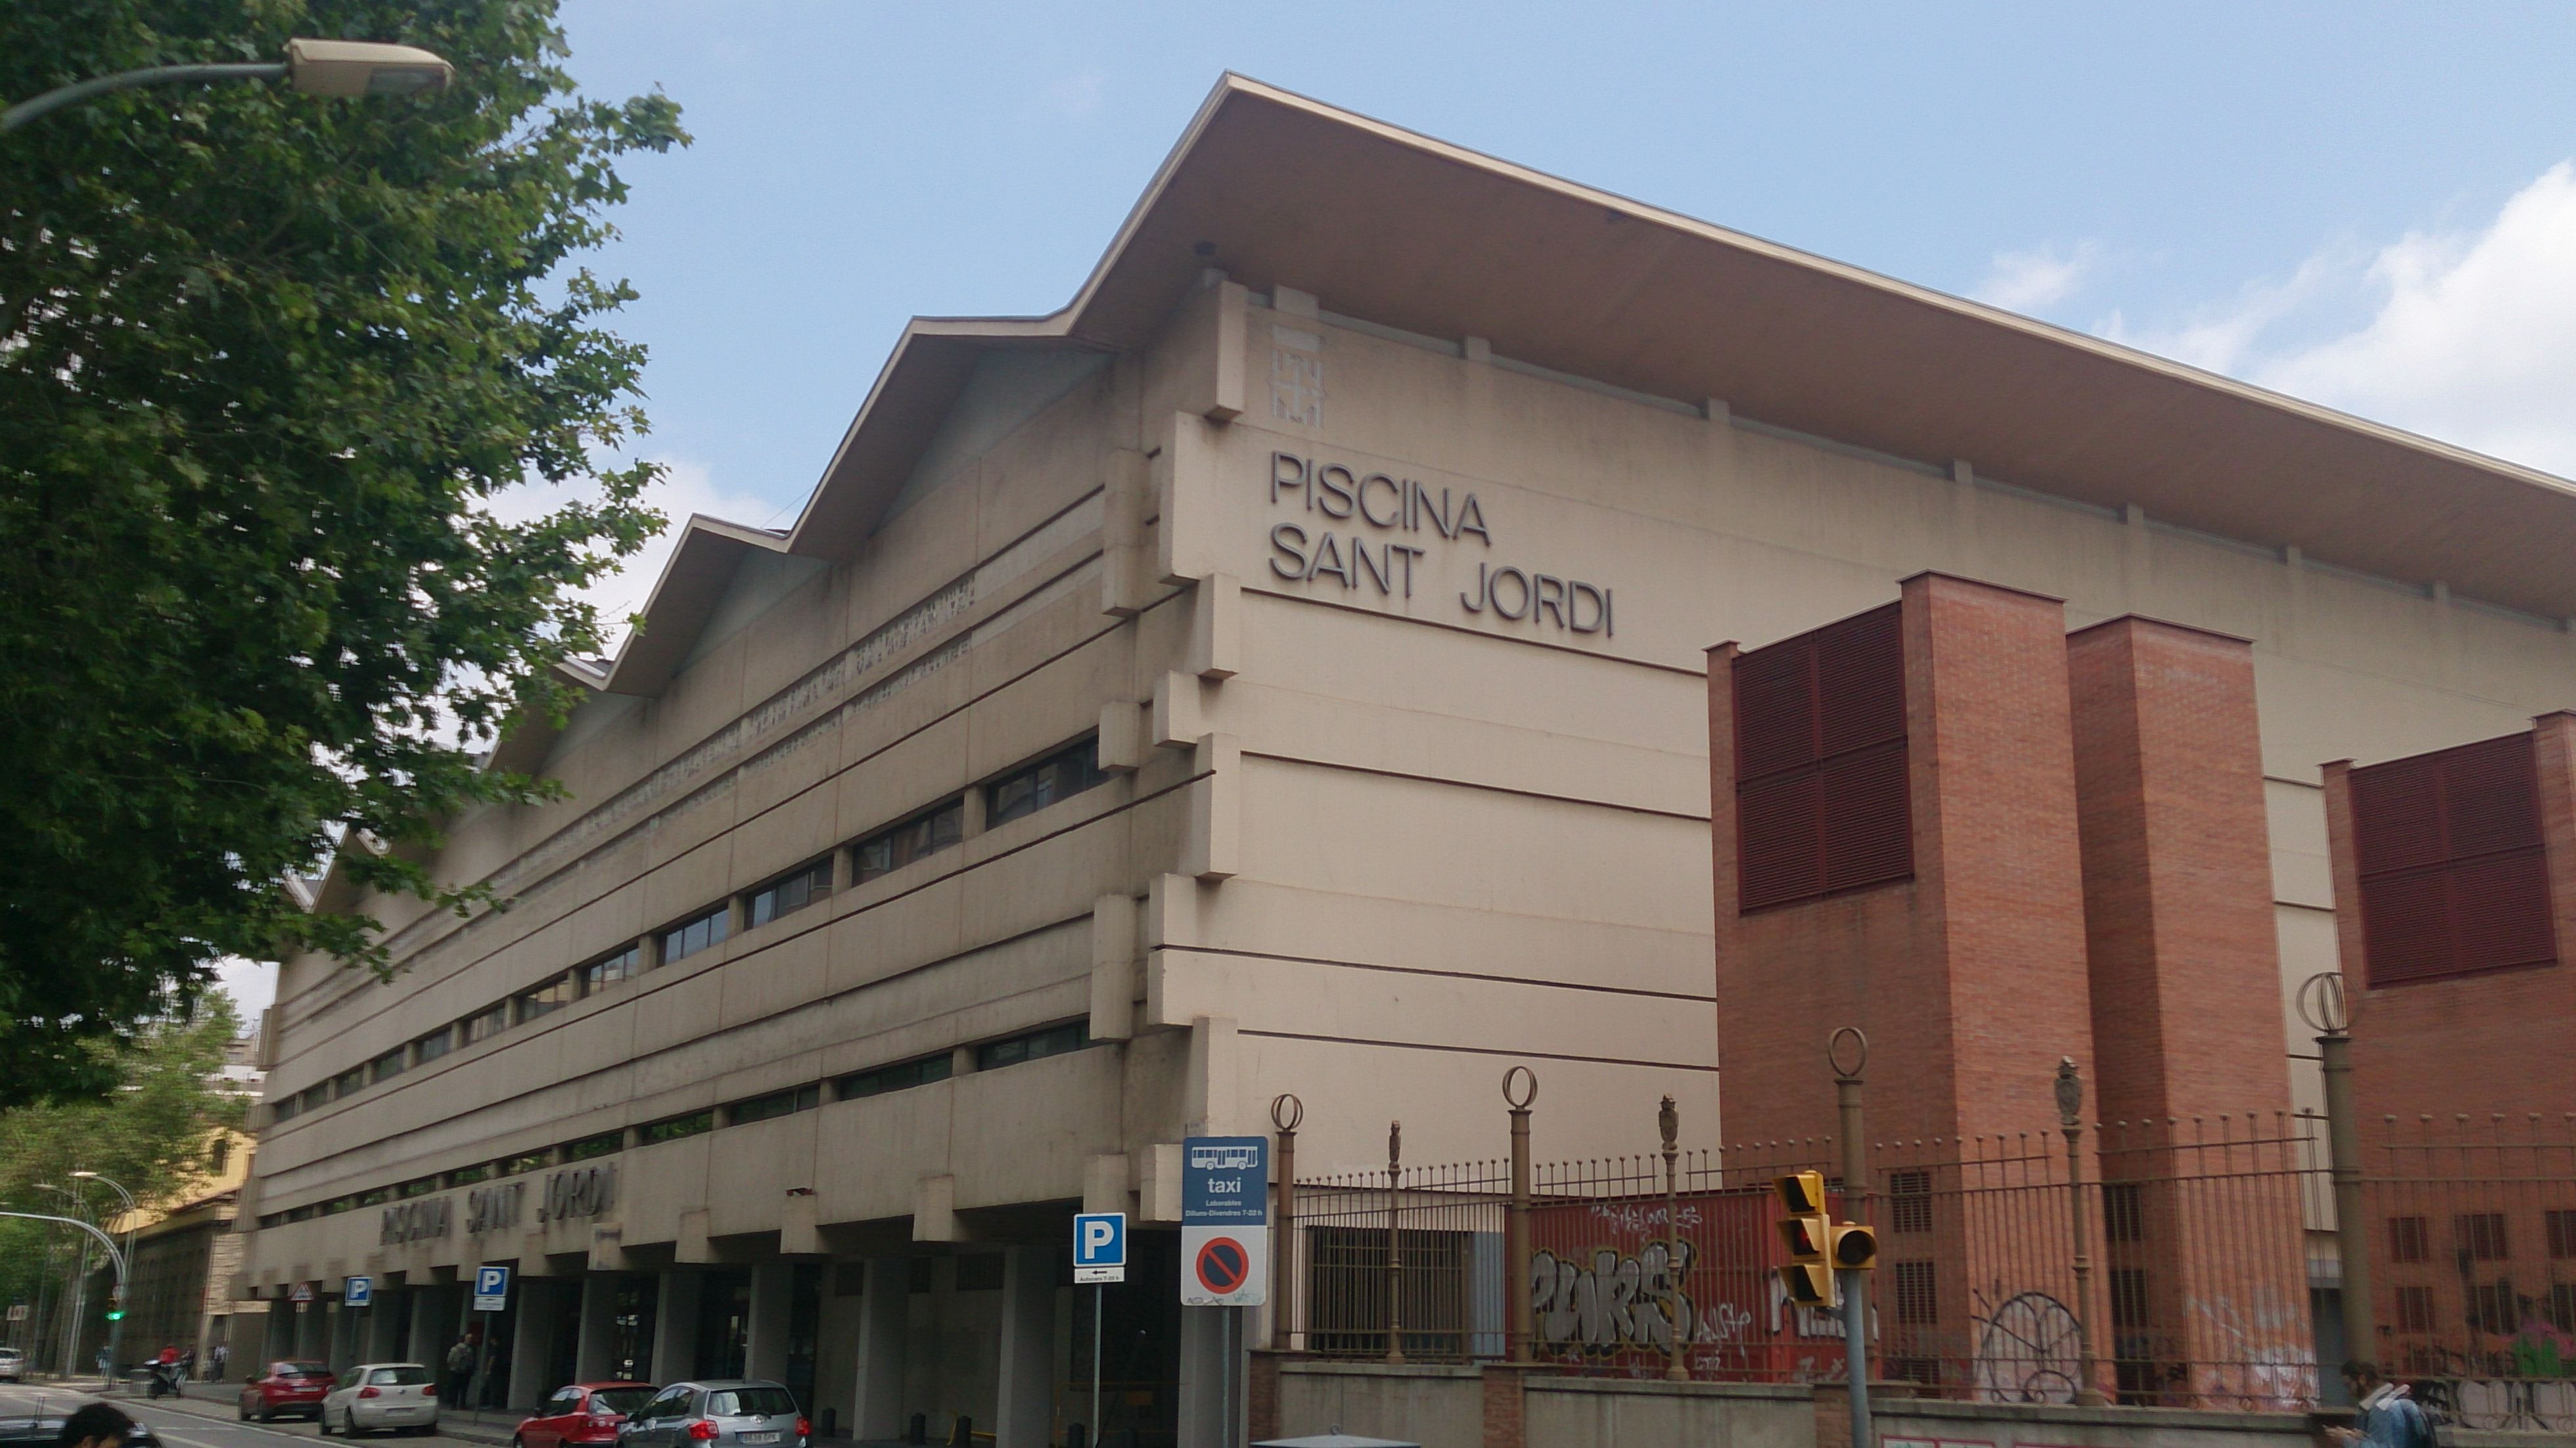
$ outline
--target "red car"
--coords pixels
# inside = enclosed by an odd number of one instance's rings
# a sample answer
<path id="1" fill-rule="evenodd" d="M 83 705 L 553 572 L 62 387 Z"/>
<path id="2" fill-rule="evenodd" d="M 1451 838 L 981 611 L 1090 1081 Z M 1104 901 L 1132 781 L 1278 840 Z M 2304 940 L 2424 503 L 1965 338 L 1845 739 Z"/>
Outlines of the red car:
<path id="1" fill-rule="evenodd" d="M 336 1387 L 336 1379 L 326 1363 L 315 1361 L 279 1361 L 270 1363 L 265 1373 L 247 1380 L 240 1390 L 237 1406 L 241 1420 L 268 1422 L 287 1415 L 310 1416 L 319 1422 L 323 1399 Z"/>
<path id="2" fill-rule="evenodd" d="M 618 1427 L 628 1415 L 651 1398 L 655 1390 L 651 1384 L 617 1381 L 574 1384 L 559 1388 L 534 1414 L 520 1422 L 512 1440 L 516 1448 L 585 1448 L 616 1443 Z"/>

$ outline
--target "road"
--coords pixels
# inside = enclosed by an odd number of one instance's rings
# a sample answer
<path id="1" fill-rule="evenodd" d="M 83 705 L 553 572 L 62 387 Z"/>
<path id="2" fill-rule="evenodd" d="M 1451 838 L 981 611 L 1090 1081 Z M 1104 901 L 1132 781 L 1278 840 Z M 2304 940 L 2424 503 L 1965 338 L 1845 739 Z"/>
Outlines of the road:
<path id="1" fill-rule="evenodd" d="M 289 1448 L 288 1440 L 311 1442 L 319 1437 L 314 1424 L 303 1421 L 262 1424 L 237 1422 L 232 1394 L 237 1385 L 192 1385 L 187 1407 L 122 1395 L 111 1400 L 154 1431 L 171 1448 Z M 98 1397 L 96 1393 L 56 1387 L 0 1384 L 0 1416 L 60 1414 Z M 511 1420 L 488 1412 L 477 1437 L 436 1435 L 426 1439 L 381 1436 L 388 1443 L 443 1445 L 447 1448 L 489 1448 L 494 1441 L 505 1441 Z"/>

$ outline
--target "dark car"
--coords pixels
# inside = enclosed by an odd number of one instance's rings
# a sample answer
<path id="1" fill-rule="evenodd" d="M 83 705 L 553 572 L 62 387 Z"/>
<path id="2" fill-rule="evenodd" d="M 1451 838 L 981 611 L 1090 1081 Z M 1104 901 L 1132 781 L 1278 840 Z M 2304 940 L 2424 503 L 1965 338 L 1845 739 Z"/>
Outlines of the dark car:
<path id="1" fill-rule="evenodd" d="M 715 1444 L 722 1448 L 807 1448 L 811 1428 L 786 1387 L 771 1381 L 730 1379 L 678 1383 L 662 1388 L 621 1426 L 617 1440 L 626 1448 L 696 1448 L 700 1444 Z"/>
<path id="2" fill-rule="evenodd" d="M 285 1416 L 312 1417 L 319 1423 L 323 1401 L 336 1385 L 336 1378 L 324 1361 L 271 1361 L 265 1372 L 247 1379 L 238 1394 L 237 1409 L 243 1421 L 269 1422 Z"/>
<path id="3" fill-rule="evenodd" d="M 63 1415 L 0 1417 L 0 1444 L 58 1443 L 66 1419 Z M 133 1432 L 123 1440 L 130 1448 L 163 1448 L 162 1441 L 155 1436 L 149 1426 L 138 1422 Z"/>
<path id="4" fill-rule="evenodd" d="M 572 1384 L 559 1389 L 517 1426 L 513 1441 L 522 1448 L 560 1448 L 615 1444 L 620 1425 L 656 1394 L 652 1384 L 621 1381 Z"/>

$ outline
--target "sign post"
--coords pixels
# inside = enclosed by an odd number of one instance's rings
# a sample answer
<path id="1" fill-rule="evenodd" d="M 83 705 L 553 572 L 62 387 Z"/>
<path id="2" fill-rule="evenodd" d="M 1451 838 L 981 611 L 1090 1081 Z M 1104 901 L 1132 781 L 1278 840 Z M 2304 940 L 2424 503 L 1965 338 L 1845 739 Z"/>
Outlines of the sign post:
<path id="1" fill-rule="evenodd" d="M 1229 1309 L 1264 1305 L 1269 1272 L 1268 1139 L 1260 1136 L 1188 1138 L 1183 1145 L 1181 1304 L 1218 1308 L 1221 1448 L 1233 1448 L 1241 1418 L 1235 1407 L 1235 1360 L 1240 1351 L 1239 1315 Z"/>
<path id="2" fill-rule="evenodd" d="M 490 1315 L 506 1310 L 511 1268 L 503 1265 L 481 1265 L 476 1268 L 470 1310 L 485 1315 L 477 1357 L 483 1370 L 482 1376 L 488 1379 L 493 1348 L 493 1336 Z M 479 1425 L 479 1406 L 469 1410 Z"/>
<path id="3" fill-rule="evenodd" d="M 1078 1214 L 1075 1219 L 1074 1268 L 1076 1285 L 1090 1284 L 1095 1286 L 1095 1312 L 1092 1373 L 1091 1441 L 1096 1444 L 1102 1439 L 1102 1373 L 1105 1285 L 1124 1282 L 1126 1263 L 1126 1220 L 1124 1212 Z"/>

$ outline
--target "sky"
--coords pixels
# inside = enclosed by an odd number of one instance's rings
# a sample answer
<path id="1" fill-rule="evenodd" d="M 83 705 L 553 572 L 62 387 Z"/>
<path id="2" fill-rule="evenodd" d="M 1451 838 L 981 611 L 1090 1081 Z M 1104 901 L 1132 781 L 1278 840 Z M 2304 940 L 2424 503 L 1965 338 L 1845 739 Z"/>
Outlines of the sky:
<path id="1" fill-rule="evenodd" d="M 2315 3 L 1698 5 L 1340 4 L 903 5 L 809 0 L 565 0 L 568 67 L 587 92 L 612 99 L 660 88 L 681 104 L 692 147 L 626 159 L 620 239 L 589 263 L 639 288 L 616 329 L 649 346 L 646 455 L 669 467 L 657 504 L 763 526 L 792 521 L 910 315 L 1047 314 L 1068 300 L 1220 74 L 1229 69 L 1464 146 L 1921 285 L 1977 298 L 2549 471 L 2576 476 L 2576 92 L 2576 5 Z M 657 545 L 594 593 L 615 614 L 639 605 L 667 551 Z M 267 999 L 264 973 L 244 965 L 226 983 L 253 1009 Z"/>

